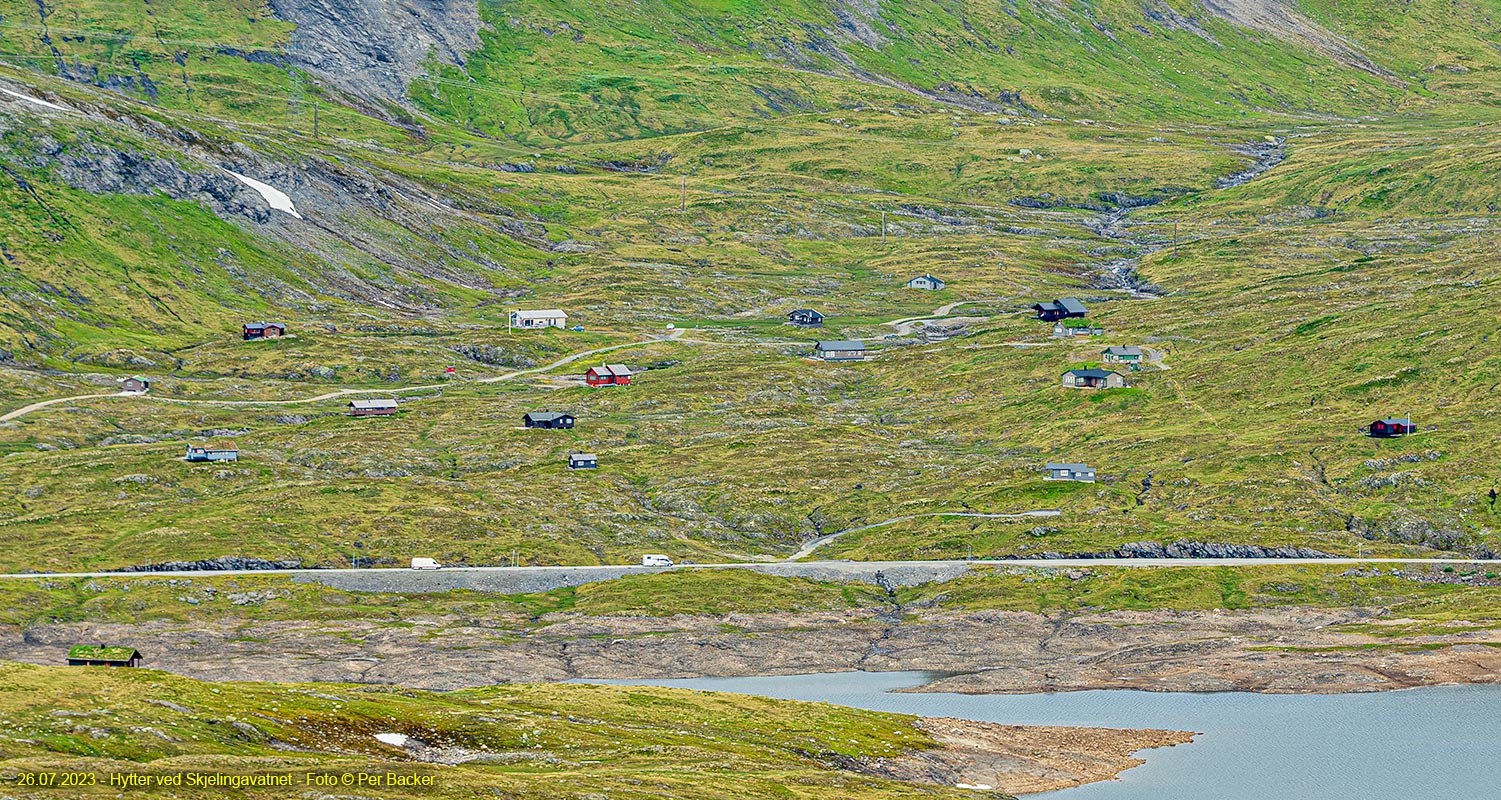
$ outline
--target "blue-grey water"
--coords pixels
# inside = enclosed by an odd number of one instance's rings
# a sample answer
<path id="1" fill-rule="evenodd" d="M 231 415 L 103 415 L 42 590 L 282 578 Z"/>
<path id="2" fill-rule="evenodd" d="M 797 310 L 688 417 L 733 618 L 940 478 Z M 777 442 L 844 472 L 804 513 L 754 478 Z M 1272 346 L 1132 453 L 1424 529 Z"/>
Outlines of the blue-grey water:
<path id="1" fill-rule="evenodd" d="M 613 684 L 645 684 L 827 702 L 873 710 L 1004 723 L 1188 730 L 1200 733 L 1192 744 L 1142 752 L 1147 764 L 1122 773 L 1120 779 L 1032 797 L 1059 800 L 1488 800 L 1501 797 L 1501 686 L 1436 687 L 1395 692 L 1335 695 L 1298 695 L 1157 693 L 1119 690 L 1027 695 L 892 694 L 891 690 L 923 684 L 930 676 L 917 672 L 902 672 L 646 681 L 600 681 Z"/>

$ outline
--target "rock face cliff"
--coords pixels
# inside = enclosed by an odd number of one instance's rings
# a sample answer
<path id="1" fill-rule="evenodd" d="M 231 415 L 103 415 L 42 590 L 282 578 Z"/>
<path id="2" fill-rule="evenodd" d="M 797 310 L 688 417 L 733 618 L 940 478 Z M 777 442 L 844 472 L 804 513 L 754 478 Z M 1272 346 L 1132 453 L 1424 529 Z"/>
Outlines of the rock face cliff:
<path id="1" fill-rule="evenodd" d="M 480 20 L 476 0 L 268 0 L 276 16 L 298 26 L 289 52 L 294 64 L 310 70 L 352 95 L 398 102 L 406 95 L 406 87 L 430 58 L 463 68 L 467 53 L 479 47 Z"/>

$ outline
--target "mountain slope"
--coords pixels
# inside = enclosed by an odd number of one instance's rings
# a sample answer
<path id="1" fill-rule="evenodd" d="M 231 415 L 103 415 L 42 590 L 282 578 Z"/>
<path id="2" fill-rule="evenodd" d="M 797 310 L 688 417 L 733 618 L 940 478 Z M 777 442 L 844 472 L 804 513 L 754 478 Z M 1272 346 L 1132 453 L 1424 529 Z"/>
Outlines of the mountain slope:
<path id="1" fill-rule="evenodd" d="M 128 565 L 231 555 L 342 565 L 356 548 L 384 564 L 422 553 L 467 563 L 616 561 L 659 550 L 697 559 L 784 556 L 815 536 L 923 513 L 1062 510 L 1057 526 L 926 516 L 841 537 L 834 550 L 869 557 L 1112 551 L 1138 542 L 1178 540 L 1353 552 L 1495 551 L 1494 428 L 1488 397 L 1493 300 L 1487 248 L 1496 220 L 1493 3 L 1052 3 L 751 1 L 608 4 L 542 0 L 420 6 L 411 19 L 383 4 L 179 4 L 121 8 L 88 0 L 37 7 L 10 0 L 0 38 L 0 203 L 0 354 L 4 411 L 73 396 L 2 423 L 0 523 L 16 568 Z M 1125 389 L 1090 394 L 1061 387 L 1064 370 L 1101 364 L 1105 344 L 1144 346 L 1156 354 Z M 1079 296 L 1109 332 L 1101 339 L 1057 339 L 1026 314 L 1033 302 Z M 176 462 L 186 437 L 236 436 L 247 463 L 232 470 Z M 583 331 L 508 332 L 506 312 L 514 307 L 563 308 Z M 343 390 L 410 398 L 393 421 L 342 418 Z M 880 358 L 855 366 L 805 360 L 818 338 L 864 338 Z M 580 387 L 582 369 L 608 357 L 643 373 L 627 392 Z M 514 429 L 523 412 L 560 407 L 580 414 L 580 428 L 550 437 Z M 1105 479 L 1092 487 L 1043 481 L 1040 466 L 1056 459 L 1090 461 Z M 1412 413 L 1421 435 L 1387 443 L 1359 435 L 1372 418 Z M 259 317 L 287 320 L 296 337 L 246 345 L 238 326 Z M 136 371 L 156 381 L 148 399 L 96 398 Z M 784 314 L 808 306 L 830 316 L 821 331 L 788 329 Z M 286 192 L 298 215 L 277 209 L 239 175 Z M 564 472 L 566 454 L 600 453 L 599 473 Z M 903 287 L 925 271 L 949 281 L 933 294 Z M 915 321 L 934 317 L 955 334 L 924 334 Z M 334 36 L 330 19 L 358 21 Z"/>

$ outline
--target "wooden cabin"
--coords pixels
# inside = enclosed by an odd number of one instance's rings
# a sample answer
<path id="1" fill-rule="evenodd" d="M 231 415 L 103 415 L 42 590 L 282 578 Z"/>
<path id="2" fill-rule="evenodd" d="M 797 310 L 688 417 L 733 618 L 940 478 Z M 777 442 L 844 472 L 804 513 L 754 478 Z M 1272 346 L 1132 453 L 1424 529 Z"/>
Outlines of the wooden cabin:
<path id="1" fill-rule="evenodd" d="M 1061 320 L 1054 323 L 1052 335 L 1058 338 L 1065 338 L 1075 336 L 1095 336 L 1104 335 L 1105 331 L 1103 328 L 1085 323 L 1067 324 Z"/>
<path id="2" fill-rule="evenodd" d="M 511 328 L 534 329 L 551 327 L 566 328 L 568 315 L 564 311 L 556 309 L 526 311 L 520 310 L 511 312 L 510 319 Z"/>
<path id="3" fill-rule="evenodd" d="M 232 441 L 209 444 L 201 444 L 187 443 L 185 460 L 191 462 L 237 461 L 239 452 L 236 444 Z"/>
<path id="4" fill-rule="evenodd" d="M 398 402 L 393 399 L 366 399 L 364 400 L 354 400 L 348 403 L 349 415 L 357 417 L 394 415 L 398 409 Z"/>
<path id="5" fill-rule="evenodd" d="M 1143 362 L 1143 350 L 1138 346 L 1112 346 L 1105 348 L 1102 352 L 1102 358 L 1107 363 L 1136 365 Z"/>
<path id="6" fill-rule="evenodd" d="M 614 364 L 607 364 L 599 367 L 591 367 L 585 374 L 585 380 L 588 385 L 596 387 L 605 386 L 630 386 L 633 373 L 626 365 Z"/>
<path id="7" fill-rule="evenodd" d="M 938 291 L 944 289 L 946 285 L 945 281 L 930 274 L 926 274 L 913 278 L 905 284 L 909 288 L 930 291 Z"/>
<path id="8" fill-rule="evenodd" d="M 1065 372 L 1062 376 L 1062 385 L 1071 388 L 1126 388 L 1128 384 L 1124 376 L 1113 371 L 1095 368 L 1090 369 L 1076 369 Z"/>
<path id="9" fill-rule="evenodd" d="M 814 350 L 814 357 L 827 361 L 840 361 L 861 360 L 865 358 L 867 351 L 865 343 L 860 341 L 821 341 L 816 343 Z"/>
<path id="10" fill-rule="evenodd" d="M 1408 418 L 1384 418 L 1372 422 L 1368 428 L 1368 435 L 1375 438 L 1396 438 L 1417 433 L 1417 426 Z"/>
<path id="11" fill-rule="evenodd" d="M 128 377 L 121 380 L 121 389 L 122 393 L 133 394 L 144 394 L 148 392 L 150 387 L 150 380 L 145 377 L 137 375 Z"/>
<path id="12" fill-rule="evenodd" d="M 243 340 L 249 340 L 270 339 L 279 338 L 285 335 L 286 331 L 285 325 L 273 322 L 253 322 L 243 325 Z"/>
<path id="13" fill-rule="evenodd" d="M 598 467 L 598 460 L 596 455 L 591 453 L 582 453 L 568 455 L 568 469 L 594 469 Z"/>

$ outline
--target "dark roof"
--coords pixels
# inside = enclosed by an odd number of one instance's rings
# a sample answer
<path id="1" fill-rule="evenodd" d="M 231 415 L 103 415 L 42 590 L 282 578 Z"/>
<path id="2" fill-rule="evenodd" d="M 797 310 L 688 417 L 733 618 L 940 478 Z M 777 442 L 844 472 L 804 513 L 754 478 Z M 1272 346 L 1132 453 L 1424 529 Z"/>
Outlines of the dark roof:
<path id="1" fill-rule="evenodd" d="M 1087 313 L 1087 310 L 1081 302 L 1075 298 L 1064 298 L 1055 301 L 1056 306 L 1061 307 L 1065 312 L 1078 314 Z"/>
<path id="2" fill-rule="evenodd" d="M 281 329 L 285 328 L 284 324 L 275 322 L 253 322 L 251 323 L 247 323 L 243 326 L 248 329 L 263 329 L 269 327 L 275 327 Z"/>
<path id="3" fill-rule="evenodd" d="M 1109 370 L 1094 368 L 1088 369 L 1077 369 L 1068 371 L 1066 374 L 1071 374 L 1080 377 L 1105 379 L 1109 376 L 1119 374 Z"/>
<path id="4" fill-rule="evenodd" d="M 797 309 L 789 313 L 789 316 L 823 316 L 822 313 L 812 309 Z"/>
<path id="5" fill-rule="evenodd" d="M 942 279 L 936 277 L 930 274 L 925 274 L 909 280 L 909 283 L 925 278 L 934 283 L 945 283 Z"/>
<path id="6" fill-rule="evenodd" d="M 1087 465 L 1080 463 L 1047 463 L 1046 468 L 1051 470 L 1086 471 L 1090 469 Z"/>
<path id="7" fill-rule="evenodd" d="M 568 417 L 572 417 L 572 415 L 562 412 L 529 412 L 523 417 L 535 421 L 552 421 Z"/>
<path id="8" fill-rule="evenodd" d="M 1142 355 L 1142 349 L 1138 346 L 1112 346 L 1106 348 L 1104 352 L 1119 355 Z"/>
<path id="9" fill-rule="evenodd" d="M 862 351 L 867 349 L 866 344 L 860 341 L 843 340 L 841 341 L 819 341 L 816 346 L 819 351 Z"/>
<path id="10" fill-rule="evenodd" d="M 115 662 L 125 662 L 139 656 L 139 652 L 133 648 L 121 646 L 103 646 L 77 645 L 70 648 L 67 659 Z"/>
<path id="11" fill-rule="evenodd" d="M 1380 420 L 1380 422 L 1389 425 L 1397 425 L 1412 426 L 1413 424 L 1410 418 L 1385 418 Z"/>

